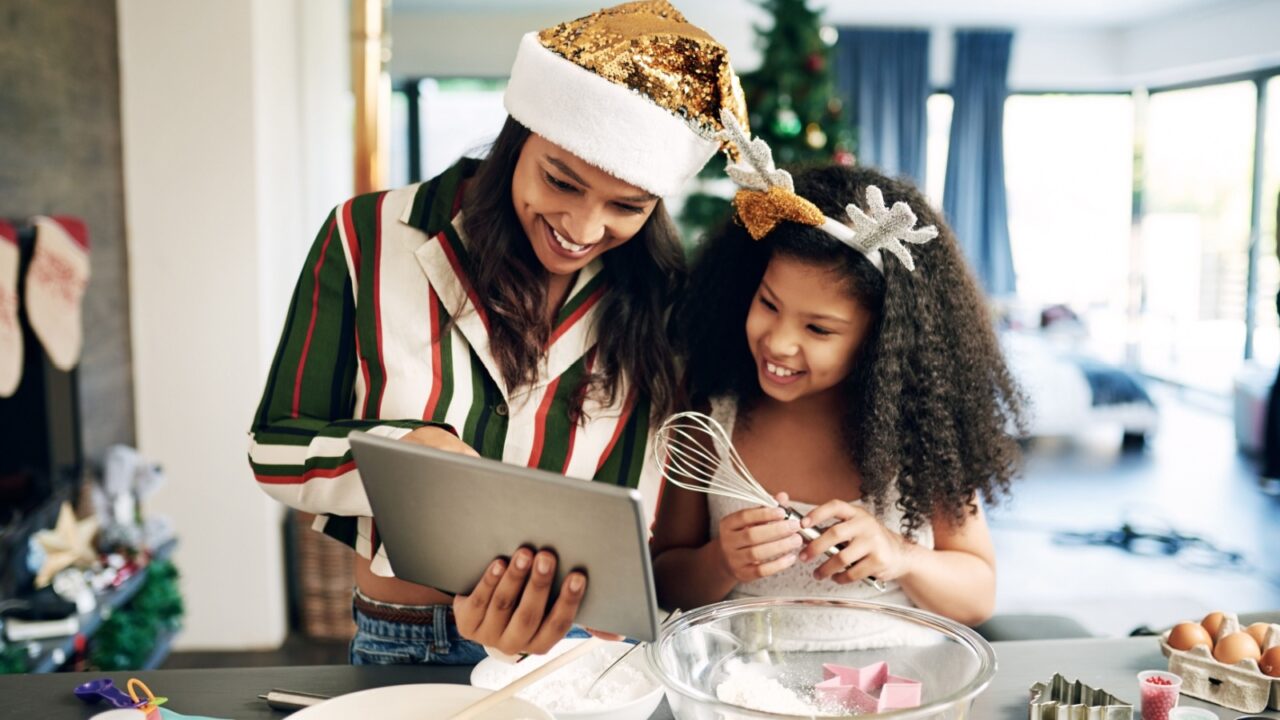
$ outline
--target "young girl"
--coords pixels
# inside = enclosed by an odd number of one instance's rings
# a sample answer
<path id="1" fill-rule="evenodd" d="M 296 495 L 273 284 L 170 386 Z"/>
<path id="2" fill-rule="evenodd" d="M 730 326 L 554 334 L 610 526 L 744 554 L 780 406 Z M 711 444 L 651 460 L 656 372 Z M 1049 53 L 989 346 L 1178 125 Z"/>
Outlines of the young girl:
<path id="1" fill-rule="evenodd" d="M 725 427 L 753 476 L 769 491 L 804 515 L 802 522 L 784 520 L 782 511 L 665 486 L 652 541 L 659 598 L 663 606 L 689 608 L 742 596 L 819 595 L 872 599 L 920 607 L 972 625 L 992 614 L 995 585 L 994 555 L 981 503 L 1006 493 L 1020 457 L 1012 429 L 1020 424 L 1020 397 L 1001 356 L 985 307 L 951 232 L 915 188 L 869 169 L 832 166 L 801 171 L 795 178 L 773 168 L 767 147 L 738 136 L 738 150 L 745 156 L 730 172 L 744 189 L 736 197 L 737 217 L 707 241 L 695 263 L 680 320 L 690 351 L 688 368 L 692 399 Z M 802 525 L 825 530 L 807 546 L 797 532 Z M 887 584 L 883 595 L 860 581 L 869 576 Z M 822 555 L 830 547 L 843 547 L 834 559 Z"/>
<path id="2" fill-rule="evenodd" d="M 250 460 L 261 489 L 293 507 L 319 516 L 318 527 L 356 550 L 353 604 L 357 630 L 350 652 L 353 663 L 475 663 L 488 645 L 504 652 L 545 652 L 568 631 L 588 585 L 583 573 L 568 573 L 556 602 L 547 607 L 557 559 L 551 552 L 522 547 L 476 571 L 483 578 L 471 593 L 455 596 L 393 578 L 346 437 L 353 429 L 573 476 L 648 490 L 642 476 L 650 418 L 669 411 L 677 390 L 667 311 L 685 271 L 679 239 L 661 200 L 693 176 L 717 150 L 722 108 L 743 117 L 742 95 L 723 48 L 663 0 L 624 4 L 523 37 L 503 100 L 510 116 L 484 161 L 465 159 L 427 183 L 355 198 L 337 207 L 323 225 L 302 271 L 252 431 Z"/>

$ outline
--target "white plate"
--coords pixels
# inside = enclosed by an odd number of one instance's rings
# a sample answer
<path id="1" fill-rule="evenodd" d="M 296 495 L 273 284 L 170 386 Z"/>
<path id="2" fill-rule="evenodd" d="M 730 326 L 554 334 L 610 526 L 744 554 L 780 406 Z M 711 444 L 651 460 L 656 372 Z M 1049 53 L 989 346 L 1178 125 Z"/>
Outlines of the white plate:
<path id="1" fill-rule="evenodd" d="M 489 694 L 490 690 L 471 686 L 454 684 L 416 684 L 383 687 L 342 695 L 302 710 L 290 716 L 291 720 L 349 720 L 353 718 L 377 718 L 381 720 L 443 720 Z M 555 720 L 551 714 L 531 703 L 512 697 L 492 710 L 480 716 L 479 720 Z"/>
<path id="2" fill-rule="evenodd" d="M 645 720 L 651 716 L 662 700 L 664 689 L 646 670 L 644 662 L 644 651 L 640 649 L 630 655 L 625 662 L 643 674 L 650 684 L 649 689 L 633 699 L 620 702 L 602 709 L 573 711 L 556 711 L 553 716 L 559 720 Z M 561 640 L 547 655 L 531 657 L 515 665 L 490 657 L 477 664 L 471 673 L 471 684 L 476 687 L 496 689 L 535 669 L 556 656 L 573 648 L 586 640 L 576 638 Z M 556 673 L 571 673 L 576 666 L 587 665 L 601 670 L 631 646 L 621 642 L 610 642 L 534 684 L 535 690 L 540 683 L 555 682 Z"/>

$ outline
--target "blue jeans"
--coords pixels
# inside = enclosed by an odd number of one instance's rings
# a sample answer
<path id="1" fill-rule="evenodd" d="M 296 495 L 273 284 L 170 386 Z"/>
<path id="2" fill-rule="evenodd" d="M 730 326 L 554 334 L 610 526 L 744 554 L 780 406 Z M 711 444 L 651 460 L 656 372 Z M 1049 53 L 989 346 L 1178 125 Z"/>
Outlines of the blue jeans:
<path id="1" fill-rule="evenodd" d="M 432 621 L 424 624 L 392 622 L 369 617 L 353 607 L 353 615 L 356 625 L 356 633 L 350 644 L 349 659 L 352 665 L 420 664 L 468 665 L 477 663 L 487 657 L 484 647 L 461 637 L 449 612 L 450 605 L 427 606 L 432 611 Z"/>
<path id="2" fill-rule="evenodd" d="M 430 610 L 433 619 L 430 623 L 418 624 L 388 621 L 370 617 L 353 607 L 356 632 L 349 646 L 349 663 L 355 665 L 424 664 L 457 665 L 473 665 L 488 657 L 484 646 L 461 637 L 450 613 L 451 605 L 412 606 Z M 566 638 L 585 638 L 591 636 L 579 626 L 573 626 Z"/>

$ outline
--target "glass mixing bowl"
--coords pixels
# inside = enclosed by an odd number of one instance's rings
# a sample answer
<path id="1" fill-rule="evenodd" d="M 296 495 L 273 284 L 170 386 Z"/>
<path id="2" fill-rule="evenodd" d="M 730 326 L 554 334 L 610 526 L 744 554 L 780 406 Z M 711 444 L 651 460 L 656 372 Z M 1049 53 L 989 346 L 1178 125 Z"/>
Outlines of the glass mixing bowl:
<path id="1" fill-rule="evenodd" d="M 827 598 L 750 598 L 723 602 L 692 611 L 665 624 L 647 652 L 650 667 L 667 688 L 668 700 L 676 720 L 739 720 L 773 718 L 873 716 L 879 718 L 948 720 L 968 717 L 972 701 L 990 682 L 996 670 L 996 659 L 991 646 L 970 628 L 922 610 L 874 602 Z M 861 712 L 848 703 L 831 700 L 816 693 L 813 685 L 824 680 L 824 663 L 862 669 L 886 661 L 890 675 L 920 681 L 921 704 L 915 708 Z"/>

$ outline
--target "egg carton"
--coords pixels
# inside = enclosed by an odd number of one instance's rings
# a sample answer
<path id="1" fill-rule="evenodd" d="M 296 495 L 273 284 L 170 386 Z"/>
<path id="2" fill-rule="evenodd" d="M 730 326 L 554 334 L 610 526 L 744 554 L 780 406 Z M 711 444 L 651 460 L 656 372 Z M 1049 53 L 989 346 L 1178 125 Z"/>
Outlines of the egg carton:
<path id="1" fill-rule="evenodd" d="M 1197 645 L 1186 651 L 1176 649 L 1167 644 L 1171 630 L 1166 630 L 1160 637 L 1161 652 L 1169 659 L 1168 670 L 1182 678 L 1181 693 L 1232 709 L 1250 713 L 1262 712 L 1268 708 L 1280 711 L 1280 678 L 1273 678 L 1262 673 L 1256 660 L 1244 659 L 1231 666 L 1214 659 L 1207 646 Z M 1277 634 L 1273 631 L 1268 637 L 1273 638 Z"/>

